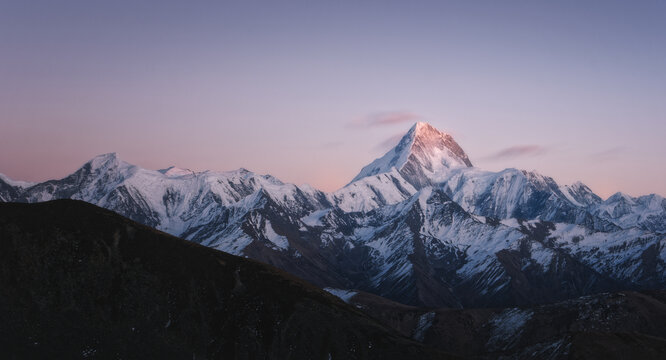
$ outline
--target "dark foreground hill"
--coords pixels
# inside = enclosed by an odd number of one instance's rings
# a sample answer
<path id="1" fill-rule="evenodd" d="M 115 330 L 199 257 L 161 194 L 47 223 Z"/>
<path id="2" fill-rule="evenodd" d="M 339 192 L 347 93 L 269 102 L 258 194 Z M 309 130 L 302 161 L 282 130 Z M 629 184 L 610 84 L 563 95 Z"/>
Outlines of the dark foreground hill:
<path id="1" fill-rule="evenodd" d="M 109 211 L 80 201 L 62 200 L 45 203 L 31 204 L 0 203 L 0 358 L 168 358 L 197 359 L 441 359 L 450 357 L 410 340 L 325 292 L 270 266 L 194 244 L 138 224 Z"/>
<path id="2" fill-rule="evenodd" d="M 604 201 L 582 182 L 564 186 L 548 176 L 517 169 L 489 172 L 476 167 L 452 136 L 425 123 L 416 123 L 392 150 L 365 167 L 353 181 L 337 191 L 326 193 L 307 186 L 284 183 L 272 175 L 260 175 L 244 169 L 224 172 L 209 171 L 197 172 L 172 167 L 153 171 L 123 161 L 114 153 L 97 156 L 66 177 L 39 183 L 15 182 L 0 173 L 0 202 L 40 202 L 58 199 L 78 199 L 109 209 L 140 223 L 202 245 L 270 264 L 322 288 L 361 290 L 408 305 L 433 308 L 450 307 L 462 308 L 528 306 L 556 302 L 596 293 L 666 288 L 666 198 L 653 194 L 636 198 L 619 193 Z"/>
<path id="3" fill-rule="evenodd" d="M 368 293 L 358 293 L 348 301 L 403 334 L 430 346 L 462 356 L 483 359 L 597 359 L 601 360 L 622 359 L 666 359 L 666 291 L 605 293 L 592 295 L 556 303 L 529 307 L 496 309 L 423 309 L 403 305 Z"/>

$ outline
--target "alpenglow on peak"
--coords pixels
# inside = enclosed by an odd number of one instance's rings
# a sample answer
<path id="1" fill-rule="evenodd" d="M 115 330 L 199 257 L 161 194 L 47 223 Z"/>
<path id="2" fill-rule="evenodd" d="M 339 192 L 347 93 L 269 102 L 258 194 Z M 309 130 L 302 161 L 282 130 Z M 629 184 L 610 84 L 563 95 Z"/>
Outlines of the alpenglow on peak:
<path id="1" fill-rule="evenodd" d="M 439 130 L 425 122 L 416 122 L 402 138 L 398 144 L 384 155 L 363 168 L 359 174 L 351 182 L 370 176 L 388 172 L 393 168 L 399 171 L 405 179 L 417 188 L 430 185 L 435 175 L 447 171 L 448 169 L 473 166 L 468 157 L 452 136 Z"/>

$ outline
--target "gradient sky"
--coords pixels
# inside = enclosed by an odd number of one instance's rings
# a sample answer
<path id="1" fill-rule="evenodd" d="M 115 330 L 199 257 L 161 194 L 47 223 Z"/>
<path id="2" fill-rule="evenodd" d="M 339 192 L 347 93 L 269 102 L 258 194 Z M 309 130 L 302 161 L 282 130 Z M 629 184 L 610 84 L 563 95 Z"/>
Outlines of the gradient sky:
<path id="1" fill-rule="evenodd" d="M 415 121 L 424 120 L 453 135 L 476 166 L 491 170 L 513 167 L 538 171 L 566 184 L 580 179 L 604 197 L 620 190 L 635 195 L 666 192 L 666 1 L 265 1 L 60 1 L 2 0 L 0 6 L 0 172 L 14 179 L 37 181 L 66 176 L 95 155 L 116 151 L 123 160 L 154 170 L 172 165 L 197 170 L 229 170 L 242 167 L 298 184 L 307 183 L 325 190 L 335 190 L 353 178 L 362 167 L 384 153 Z"/>

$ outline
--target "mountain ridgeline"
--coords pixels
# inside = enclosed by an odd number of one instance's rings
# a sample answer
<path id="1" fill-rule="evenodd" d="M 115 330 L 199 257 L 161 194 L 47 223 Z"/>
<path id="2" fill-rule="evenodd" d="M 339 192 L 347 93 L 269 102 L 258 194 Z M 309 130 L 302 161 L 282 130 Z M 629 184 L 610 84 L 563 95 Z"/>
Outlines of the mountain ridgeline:
<path id="1" fill-rule="evenodd" d="M 284 183 L 269 175 L 259 175 L 244 169 L 227 172 L 196 172 L 175 168 L 148 170 L 121 161 L 114 153 L 98 156 L 64 179 L 32 184 L 0 177 L 0 201 L 37 203 L 57 199 L 78 199 L 106 208 L 143 224 L 205 246 L 268 263 L 321 287 L 362 290 L 408 305 L 432 307 L 490 307 L 528 305 L 560 301 L 598 292 L 660 288 L 666 287 L 666 199 L 654 194 L 636 198 L 620 193 L 603 200 L 582 183 L 559 185 L 551 178 L 537 173 L 514 169 L 492 172 L 477 169 L 454 138 L 425 123 L 417 123 L 406 133 L 397 146 L 362 169 L 350 184 L 330 194 L 308 187 Z"/>
<path id="2" fill-rule="evenodd" d="M 326 292 L 271 266 L 204 247 L 169 235 L 129 220 L 115 213 L 81 201 L 58 200 L 36 204 L 0 203 L 0 344 L 3 358 L 12 359 L 362 359 L 448 359 L 453 357 L 426 347 L 401 335 Z"/>

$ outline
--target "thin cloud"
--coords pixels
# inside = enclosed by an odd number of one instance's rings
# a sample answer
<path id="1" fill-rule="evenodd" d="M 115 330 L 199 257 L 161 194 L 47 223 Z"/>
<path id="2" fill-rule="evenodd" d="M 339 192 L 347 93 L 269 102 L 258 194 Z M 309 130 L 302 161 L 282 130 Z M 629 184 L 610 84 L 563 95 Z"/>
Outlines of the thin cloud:
<path id="1" fill-rule="evenodd" d="M 422 119 L 422 117 L 414 113 L 401 111 L 395 112 L 385 112 L 372 114 L 365 117 L 355 120 L 349 124 L 353 127 L 380 127 L 398 124 L 415 122 Z"/>
<path id="2" fill-rule="evenodd" d="M 627 149 L 623 147 L 615 147 L 603 151 L 591 154 L 590 157 L 593 160 L 599 162 L 615 160 L 623 154 Z"/>
<path id="3" fill-rule="evenodd" d="M 327 142 L 322 144 L 321 147 L 325 149 L 331 149 L 338 148 L 345 143 L 341 141 L 333 141 L 331 142 Z"/>
<path id="4" fill-rule="evenodd" d="M 381 150 L 388 150 L 396 146 L 405 134 L 403 131 L 402 133 L 398 133 L 388 138 L 381 142 L 381 143 L 377 144 L 375 148 Z"/>
<path id="5" fill-rule="evenodd" d="M 538 145 L 518 145 L 503 149 L 494 154 L 487 157 L 486 159 L 491 160 L 500 160 L 518 158 L 518 157 L 535 156 L 541 155 L 547 152 L 547 150 L 545 147 Z"/>

